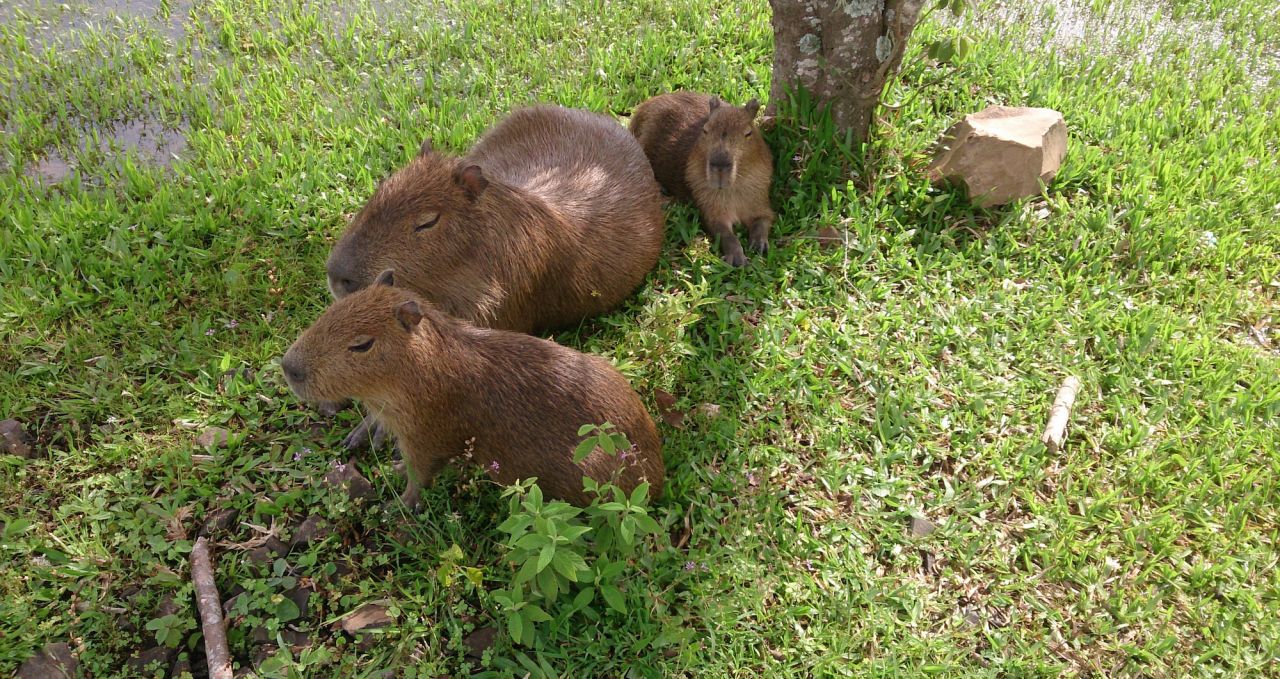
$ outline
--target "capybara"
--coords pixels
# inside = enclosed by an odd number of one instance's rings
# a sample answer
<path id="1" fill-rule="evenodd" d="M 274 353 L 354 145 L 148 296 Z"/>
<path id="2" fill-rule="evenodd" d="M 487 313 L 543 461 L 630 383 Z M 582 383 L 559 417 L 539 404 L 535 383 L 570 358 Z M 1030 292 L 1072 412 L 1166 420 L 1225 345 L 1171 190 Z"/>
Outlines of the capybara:
<path id="1" fill-rule="evenodd" d="M 482 326 L 524 332 L 563 327 L 614 308 L 636 289 L 656 263 L 665 233 L 661 194 L 643 150 L 619 123 L 605 115 L 553 106 L 536 106 L 515 111 L 488 131 L 463 159 L 435 151 L 426 142 L 416 157 L 380 185 L 334 247 L 326 264 L 330 290 L 339 298 L 369 285 L 380 271 L 394 269 L 400 285 L 415 292 L 449 314 Z"/>
<path id="2" fill-rule="evenodd" d="M 443 312 L 414 292 L 397 286 L 396 275 L 387 270 L 369 287 L 338 299 L 288 350 L 281 363 L 290 388 L 303 400 L 331 402 L 346 398 L 361 398 L 396 437 L 406 463 L 408 482 L 402 498 L 411 508 L 417 504 L 420 486 L 430 481 L 450 459 L 466 454 L 502 485 L 534 476 L 545 494 L 581 505 L 591 501 L 582 484 L 584 475 L 603 483 L 619 472 L 617 484 L 628 492 L 648 480 L 652 498 L 660 494 L 664 479 L 660 440 L 653 421 L 627 380 L 609 362 L 530 335 L 478 327 Z M 611 455 L 598 448 L 578 465 L 572 461 L 581 425 L 611 423 L 633 443 L 632 449 Z"/>
<path id="3" fill-rule="evenodd" d="M 664 235 L 662 197 L 649 163 L 637 141 L 611 117 L 585 111 L 541 105 L 515 111 L 482 136 L 466 157 L 456 158 L 433 150 L 426 141 L 415 158 L 383 182 L 354 218 L 327 261 L 329 288 L 336 299 L 367 286 L 381 270 L 395 269 L 400 286 L 413 290 L 445 312 L 480 326 L 523 332 L 560 328 L 614 308 L 636 289 L 657 261 Z M 344 445 L 355 450 L 370 441 L 378 447 L 384 434 L 370 416 L 345 439 Z"/>
<path id="4" fill-rule="evenodd" d="M 767 252 L 769 232 L 774 216 L 769 203 L 769 192 L 773 169 L 771 152 L 753 122 L 759 105 L 755 98 L 741 108 L 723 104 L 718 97 L 690 92 L 678 92 L 650 98 L 634 110 L 630 122 L 630 131 L 639 141 L 651 163 L 658 182 L 675 198 L 694 202 L 701 212 L 706 232 L 718 240 L 723 260 L 734 266 L 744 266 L 748 261 L 733 228 L 738 222 L 747 226 L 750 246 L 758 253 Z"/>

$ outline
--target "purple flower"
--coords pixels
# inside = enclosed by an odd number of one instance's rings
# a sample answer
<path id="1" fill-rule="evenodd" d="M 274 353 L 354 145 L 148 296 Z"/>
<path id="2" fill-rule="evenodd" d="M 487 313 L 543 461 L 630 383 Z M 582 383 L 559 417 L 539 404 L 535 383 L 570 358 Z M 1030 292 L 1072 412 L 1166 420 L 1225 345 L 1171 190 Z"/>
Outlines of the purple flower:
<path id="1" fill-rule="evenodd" d="M 498 461 L 494 459 L 488 466 L 488 468 L 491 473 L 495 473 L 499 471 L 500 465 Z"/>
<path id="2" fill-rule="evenodd" d="M 210 336 L 214 335 L 216 331 L 212 328 L 208 328 L 204 333 L 206 336 Z"/>
<path id="3" fill-rule="evenodd" d="M 294 452 L 296 453 L 293 455 L 293 459 L 296 463 L 296 461 L 300 461 L 302 457 L 302 453 L 300 452 Z"/>
<path id="4" fill-rule="evenodd" d="M 687 561 L 684 565 L 684 571 L 692 571 L 696 569 L 698 565 L 695 561 Z"/>
<path id="5" fill-rule="evenodd" d="M 231 329 L 238 327 L 238 321 L 233 319 L 224 323 L 224 328 Z"/>
<path id="6" fill-rule="evenodd" d="M 339 472 L 345 472 L 347 465 L 335 459 L 332 463 L 333 468 Z"/>

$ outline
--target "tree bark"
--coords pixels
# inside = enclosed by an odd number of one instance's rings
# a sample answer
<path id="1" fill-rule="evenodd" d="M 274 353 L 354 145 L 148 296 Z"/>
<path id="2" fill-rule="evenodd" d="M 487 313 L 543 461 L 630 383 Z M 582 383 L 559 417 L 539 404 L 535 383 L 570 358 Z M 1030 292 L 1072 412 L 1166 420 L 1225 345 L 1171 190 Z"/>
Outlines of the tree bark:
<path id="1" fill-rule="evenodd" d="M 856 142 L 865 141 L 886 82 L 899 66 L 908 40 L 920 16 L 925 0 L 770 0 L 775 41 L 775 52 L 769 110 L 770 115 L 791 87 L 808 89 L 819 104 L 830 105 L 834 123 L 852 132 Z"/>

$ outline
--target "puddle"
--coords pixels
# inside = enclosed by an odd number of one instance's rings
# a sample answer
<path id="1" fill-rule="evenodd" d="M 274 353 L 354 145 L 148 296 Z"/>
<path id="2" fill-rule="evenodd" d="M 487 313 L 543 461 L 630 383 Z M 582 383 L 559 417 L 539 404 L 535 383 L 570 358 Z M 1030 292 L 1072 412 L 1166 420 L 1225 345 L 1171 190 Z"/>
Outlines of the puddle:
<path id="1" fill-rule="evenodd" d="M 1178 48 L 1202 55 L 1198 59 L 1208 66 L 1212 51 L 1226 46 L 1232 48 L 1256 92 L 1274 85 L 1280 75 L 1280 53 L 1273 49 L 1260 49 L 1250 31 L 1238 31 L 1229 35 L 1223 28 L 1224 22 L 1239 22 L 1239 16 L 1228 15 L 1212 20 L 1190 16 L 1175 18 L 1171 7 L 1159 0 L 1116 0 L 1097 12 L 1093 0 L 995 0 L 968 11 L 958 20 L 945 11 L 935 14 L 944 25 L 995 33 L 1008 42 L 1022 45 L 1029 53 L 1044 52 L 1072 54 L 1082 57 L 1109 55 L 1119 57 L 1127 64 L 1153 64 L 1166 60 L 1169 50 Z M 1268 20 L 1280 21 L 1280 6 L 1276 6 Z"/>
<path id="2" fill-rule="evenodd" d="M 37 161 L 26 166 L 25 174 L 47 185 L 60 183 L 78 169 L 76 156 L 95 152 L 110 158 L 130 157 L 142 163 L 167 168 L 185 152 L 187 146 L 185 125 L 177 129 L 165 127 L 151 120 L 133 120 L 114 123 L 105 127 L 82 128 L 79 136 L 74 145 L 80 152 L 69 156 L 57 148 L 51 148 Z"/>
<path id="3" fill-rule="evenodd" d="M 0 22 L 11 24 L 18 22 L 20 13 L 27 37 L 37 51 L 56 46 L 78 45 L 80 33 L 93 29 L 109 30 L 140 21 L 147 22 L 162 38 L 176 42 L 185 36 L 186 21 L 192 6 L 192 0 L 70 0 L 66 2 L 50 2 L 39 0 L 0 0 Z"/>

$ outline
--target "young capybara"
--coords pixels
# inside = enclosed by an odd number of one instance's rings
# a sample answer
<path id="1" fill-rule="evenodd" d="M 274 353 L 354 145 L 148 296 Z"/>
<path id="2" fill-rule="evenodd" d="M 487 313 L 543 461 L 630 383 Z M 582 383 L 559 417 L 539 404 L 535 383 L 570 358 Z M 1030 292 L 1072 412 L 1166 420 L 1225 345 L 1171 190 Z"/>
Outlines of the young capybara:
<path id="1" fill-rule="evenodd" d="M 584 476 L 607 482 L 619 471 L 618 485 L 630 492 L 643 481 L 649 481 L 651 497 L 659 496 L 665 478 L 660 441 L 653 421 L 626 379 L 607 361 L 528 335 L 478 327 L 442 312 L 414 292 L 397 286 L 393 273 L 387 270 L 369 287 L 337 300 L 288 350 L 281 363 L 290 388 L 303 400 L 334 401 L 345 398 L 361 398 L 397 438 L 407 466 L 408 484 L 402 498 L 411 508 L 417 503 L 420 486 L 430 481 L 450 459 L 466 454 L 502 485 L 534 476 L 545 494 L 582 505 L 591 501 L 581 485 Z M 612 455 L 598 449 L 578 465 L 572 461 L 581 425 L 610 422 L 633 443 L 633 449 Z"/>
<path id="2" fill-rule="evenodd" d="M 748 226 L 749 245 L 758 253 L 767 252 L 769 232 L 774 216 L 769 204 L 769 191 L 773 170 L 771 152 L 753 123 L 759 104 L 753 99 L 741 108 L 723 104 L 717 97 L 689 92 L 678 92 L 650 98 L 635 109 L 630 120 L 630 131 L 639 141 L 651 163 L 658 182 L 675 198 L 694 202 L 701 212 L 707 233 L 718 239 L 723 259 L 732 266 L 744 266 L 748 261 L 732 228 L 737 222 Z"/>
<path id="3" fill-rule="evenodd" d="M 656 263 L 665 233 L 661 194 L 648 160 L 636 140 L 611 117 L 553 106 L 533 106 L 512 113 L 486 133 L 463 159 L 433 151 L 426 142 L 416 157 L 380 185 L 334 247 L 327 262 L 329 288 L 337 299 L 367 286 L 382 270 L 395 269 L 398 282 L 448 313 L 481 326 L 524 332 L 563 327 L 614 308 L 636 289 Z"/>

